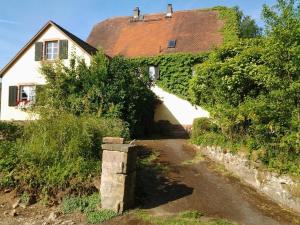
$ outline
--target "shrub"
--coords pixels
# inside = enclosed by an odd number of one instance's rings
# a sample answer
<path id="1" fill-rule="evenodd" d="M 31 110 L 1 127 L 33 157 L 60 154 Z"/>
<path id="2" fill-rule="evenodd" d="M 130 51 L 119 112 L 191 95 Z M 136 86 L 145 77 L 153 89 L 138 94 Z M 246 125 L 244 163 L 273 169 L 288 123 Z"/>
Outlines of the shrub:
<path id="1" fill-rule="evenodd" d="M 239 43 L 233 42 L 214 51 L 209 55 L 208 60 L 196 68 L 195 76 L 191 79 L 190 92 L 193 103 L 204 107 L 209 110 L 213 119 L 218 125 L 220 129 L 216 134 L 208 133 L 204 134 L 195 130 L 196 142 L 204 144 L 208 140 L 215 144 L 214 136 L 223 138 L 227 146 L 247 146 L 250 153 L 257 157 L 269 167 L 279 172 L 299 175 L 300 169 L 300 144 L 299 140 L 300 128 L 300 81 L 299 77 L 300 69 L 300 62 L 298 58 L 300 51 L 299 39 L 300 35 L 300 23 L 299 2 L 288 1 L 280 1 L 272 8 L 265 6 L 263 12 L 267 27 L 265 38 L 244 40 Z M 257 155 L 256 151 L 265 153 Z"/>
<path id="2" fill-rule="evenodd" d="M 196 137 L 207 132 L 211 132 L 210 131 L 214 132 L 218 132 L 219 129 L 218 129 L 217 125 L 213 123 L 213 121 L 209 118 L 198 118 L 194 120 L 193 125 L 192 132 L 193 130 L 192 135 Z"/>
<path id="3" fill-rule="evenodd" d="M 0 121 L 0 137 L 2 140 L 13 141 L 20 137 L 22 134 L 23 126 L 21 123 L 17 123 L 9 122 Z"/>
<path id="4" fill-rule="evenodd" d="M 147 72 L 137 64 L 129 60 L 119 56 L 108 60 L 104 53 L 100 52 L 93 57 L 90 66 L 86 65 L 84 61 L 75 57 L 71 58 L 69 67 L 60 62 L 55 64 L 44 64 L 41 69 L 47 80 L 47 84 L 42 92 L 40 90 L 40 98 L 38 98 L 39 106 L 34 110 L 38 110 L 43 114 L 48 114 L 49 109 L 61 109 L 72 113 L 76 115 L 87 114 L 91 114 L 103 117 L 119 118 L 127 122 L 132 136 L 140 136 L 144 134 L 150 126 L 154 116 L 155 100 L 155 96 L 150 89 L 151 83 Z"/>
<path id="5" fill-rule="evenodd" d="M 91 177 L 100 173 L 100 153 L 102 136 L 122 136 L 128 137 L 128 130 L 122 121 L 95 117 L 90 115 L 83 115 L 78 117 L 66 112 L 57 112 L 52 115 L 30 123 L 24 129 L 24 134 L 22 138 L 15 143 L 1 143 L 0 155 L 4 156 L 0 161 L 1 172 L 2 176 L 1 181 L 3 187 L 12 184 L 3 184 L 9 177 L 21 192 L 26 191 L 32 194 L 51 196 L 55 196 L 57 192 L 68 188 L 70 192 L 76 190 L 87 191 L 92 187 L 88 185 Z"/>

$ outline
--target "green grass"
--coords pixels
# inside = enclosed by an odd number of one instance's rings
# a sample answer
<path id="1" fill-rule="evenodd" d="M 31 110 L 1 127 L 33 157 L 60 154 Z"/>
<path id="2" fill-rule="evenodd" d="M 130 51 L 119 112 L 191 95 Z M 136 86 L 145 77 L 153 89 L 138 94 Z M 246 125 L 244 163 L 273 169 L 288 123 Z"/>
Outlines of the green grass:
<path id="1" fill-rule="evenodd" d="M 86 215 L 88 224 L 89 223 L 93 223 L 91 224 L 107 221 L 117 216 L 118 216 L 118 214 L 111 210 L 97 210 L 99 211 L 88 212 Z"/>
<path id="2" fill-rule="evenodd" d="M 100 206 L 100 201 L 101 203 L 100 197 L 98 193 L 89 196 L 85 196 L 69 197 L 64 199 L 61 206 L 61 209 L 64 214 L 69 214 L 77 212 L 84 213 L 86 217 L 88 223 L 92 223 L 92 224 L 106 221 L 118 216 L 118 214 L 111 210 L 101 209 Z"/>
<path id="3" fill-rule="evenodd" d="M 193 159 L 184 161 L 183 163 L 182 161 L 182 165 L 193 165 L 205 160 L 205 159 L 203 155 L 200 151 L 197 151 L 196 154 Z"/>
<path id="4" fill-rule="evenodd" d="M 138 210 L 135 214 L 138 218 L 146 222 L 157 225 L 233 225 L 233 223 L 227 221 L 222 219 L 215 219 L 205 220 L 205 222 L 202 218 L 203 214 L 199 212 L 195 211 L 186 211 L 179 214 L 175 216 L 170 216 L 166 217 L 166 216 L 162 217 L 158 216 L 153 216 L 142 210 Z"/>

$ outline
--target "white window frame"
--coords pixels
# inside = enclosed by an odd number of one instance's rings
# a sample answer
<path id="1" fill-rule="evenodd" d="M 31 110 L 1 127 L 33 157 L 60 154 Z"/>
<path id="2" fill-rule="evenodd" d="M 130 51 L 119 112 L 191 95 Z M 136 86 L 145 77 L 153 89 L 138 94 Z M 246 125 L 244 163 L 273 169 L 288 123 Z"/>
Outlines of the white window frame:
<path id="1" fill-rule="evenodd" d="M 18 108 L 25 108 L 30 106 L 34 104 L 36 100 L 36 85 L 32 84 L 22 84 L 17 86 L 19 91 L 18 96 L 18 105 L 17 103 Z M 27 94 L 26 92 L 24 93 L 28 95 L 26 99 L 23 96 L 22 97 L 24 88 L 31 88 L 31 90 L 27 90 Z"/>
<path id="2" fill-rule="evenodd" d="M 157 66 L 149 66 L 148 72 L 149 70 L 149 76 L 152 81 L 155 81 L 159 79 L 159 74 L 160 76 L 159 71 L 159 67 Z"/>
<path id="3" fill-rule="evenodd" d="M 44 46 L 45 46 L 44 51 L 44 56 L 45 60 L 55 60 L 59 58 L 59 40 L 51 40 L 43 42 L 45 43 Z M 51 47 L 49 48 L 48 49 L 48 44 L 51 44 Z M 54 43 L 56 43 L 56 46 L 54 46 Z"/>

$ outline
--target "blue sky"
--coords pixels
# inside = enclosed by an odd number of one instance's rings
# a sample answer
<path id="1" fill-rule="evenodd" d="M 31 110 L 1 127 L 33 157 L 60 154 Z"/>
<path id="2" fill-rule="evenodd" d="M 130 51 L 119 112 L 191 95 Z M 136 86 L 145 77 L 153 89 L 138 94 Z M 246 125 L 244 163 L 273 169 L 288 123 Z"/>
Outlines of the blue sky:
<path id="1" fill-rule="evenodd" d="M 264 3 L 271 5 L 275 4 L 276 0 L 225 0 L 221 1 L 213 0 L 79 0 L 1 0 L 0 19 L 0 68 L 2 68 L 34 35 L 48 20 L 52 20 L 84 40 L 86 39 L 93 26 L 97 23 L 109 17 L 131 15 L 132 11 L 135 6 L 139 6 L 142 13 L 153 13 L 165 11 L 168 3 L 172 3 L 175 11 L 177 10 L 201 8 L 205 8 L 220 5 L 232 7 L 238 5 L 244 11 L 246 15 L 251 15 L 262 27 L 263 25 L 260 16 L 261 10 Z"/>

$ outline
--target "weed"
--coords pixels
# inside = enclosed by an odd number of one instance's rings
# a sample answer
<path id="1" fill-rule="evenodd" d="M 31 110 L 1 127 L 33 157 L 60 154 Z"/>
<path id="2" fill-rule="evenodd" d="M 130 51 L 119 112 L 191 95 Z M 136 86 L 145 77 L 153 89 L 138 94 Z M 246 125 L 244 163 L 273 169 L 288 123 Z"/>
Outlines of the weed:
<path id="1" fill-rule="evenodd" d="M 197 151 L 195 157 L 193 159 L 184 161 L 183 163 L 182 161 L 182 165 L 191 165 L 196 164 L 202 161 L 204 161 L 205 158 L 204 158 L 203 154 L 199 151 Z"/>
<path id="2" fill-rule="evenodd" d="M 153 216 L 142 210 L 138 210 L 135 214 L 138 218 L 149 223 L 159 225 L 233 225 L 233 223 L 227 221 L 222 219 L 201 220 L 201 218 L 203 215 L 202 213 L 195 211 L 186 211 L 174 216 L 165 217 Z"/>
<path id="3" fill-rule="evenodd" d="M 112 219 L 112 218 L 117 216 L 118 214 L 111 210 L 99 209 L 100 204 L 101 200 L 100 199 L 100 194 L 96 193 L 89 196 L 83 196 L 69 197 L 64 199 L 61 206 L 61 209 L 64 214 L 70 214 L 76 212 L 84 213 L 87 219 L 88 223 L 97 223 L 106 221 Z"/>
<path id="4" fill-rule="evenodd" d="M 88 223 L 93 223 L 91 224 L 107 221 L 119 215 L 115 212 L 111 210 L 96 210 L 98 211 L 94 211 L 86 213 L 86 215 Z"/>

